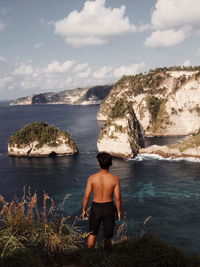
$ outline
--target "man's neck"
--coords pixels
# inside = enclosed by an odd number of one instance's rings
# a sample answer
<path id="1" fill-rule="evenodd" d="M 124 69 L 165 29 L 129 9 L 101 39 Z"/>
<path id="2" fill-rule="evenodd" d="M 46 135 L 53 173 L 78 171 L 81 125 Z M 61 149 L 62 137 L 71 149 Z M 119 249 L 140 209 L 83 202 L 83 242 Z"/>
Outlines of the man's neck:
<path id="1" fill-rule="evenodd" d="M 103 173 L 109 173 L 109 169 L 100 169 L 100 171 L 98 172 Z"/>

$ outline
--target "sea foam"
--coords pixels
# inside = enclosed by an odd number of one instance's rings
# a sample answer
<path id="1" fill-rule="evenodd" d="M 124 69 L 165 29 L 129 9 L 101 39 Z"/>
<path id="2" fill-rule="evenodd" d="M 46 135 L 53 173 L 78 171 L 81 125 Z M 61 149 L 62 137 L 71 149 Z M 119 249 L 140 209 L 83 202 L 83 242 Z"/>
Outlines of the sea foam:
<path id="1" fill-rule="evenodd" d="M 138 154 L 135 158 L 131 159 L 128 159 L 128 161 L 137 161 L 150 160 L 154 159 L 156 160 L 173 161 L 185 161 L 196 162 L 200 162 L 200 158 L 190 157 L 178 157 L 176 158 L 172 157 L 168 157 L 166 158 L 161 156 L 157 154 L 151 154 L 146 153 L 142 154 Z"/>

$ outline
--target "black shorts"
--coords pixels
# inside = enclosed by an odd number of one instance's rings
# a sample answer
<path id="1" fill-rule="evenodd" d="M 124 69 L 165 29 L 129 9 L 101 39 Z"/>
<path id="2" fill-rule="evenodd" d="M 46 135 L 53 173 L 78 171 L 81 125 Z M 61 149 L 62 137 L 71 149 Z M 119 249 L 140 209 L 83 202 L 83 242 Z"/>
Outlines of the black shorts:
<path id="1" fill-rule="evenodd" d="M 114 234 L 115 221 L 116 215 L 116 208 L 113 202 L 108 202 L 100 203 L 92 202 L 89 219 L 89 230 L 91 235 L 97 235 L 101 222 L 103 222 L 103 232 L 104 238 L 112 238 Z"/>

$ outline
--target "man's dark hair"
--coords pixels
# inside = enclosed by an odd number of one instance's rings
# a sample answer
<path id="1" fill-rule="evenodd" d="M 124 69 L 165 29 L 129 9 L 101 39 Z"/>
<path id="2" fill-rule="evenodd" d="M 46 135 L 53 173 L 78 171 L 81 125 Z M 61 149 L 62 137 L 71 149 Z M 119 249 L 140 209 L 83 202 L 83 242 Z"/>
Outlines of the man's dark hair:
<path id="1" fill-rule="evenodd" d="M 97 157 L 99 164 L 102 170 L 103 169 L 109 169 L 110 166 L 112 166 L 112 156 L 109 154 L 105 152 L 102 152 L 98 153 Z"/>

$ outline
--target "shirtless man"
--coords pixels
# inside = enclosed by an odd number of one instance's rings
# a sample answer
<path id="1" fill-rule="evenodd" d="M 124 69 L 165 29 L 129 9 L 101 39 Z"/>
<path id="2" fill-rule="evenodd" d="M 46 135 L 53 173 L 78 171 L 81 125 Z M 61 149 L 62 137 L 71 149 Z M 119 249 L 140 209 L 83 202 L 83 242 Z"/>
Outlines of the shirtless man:
<path id="1" fill-rule="evenodd" d="M 99 172 L 89 177 L 87 183 L 85 193 L 83 199 L 83 204 L 82 217 L 86 219 L 88 218 L 87 206 L 92 191 L 94 195 L 93 200 L 91 207 L 89 219 L 89 228 L 90 234 L 87 241 L 87 248 L 94 248 L 96 239 L 101 222 L 103 222 L 104 248 L 110 250 L 112 245 L 111 240 L 112 236 L 113 238 L 115 224 L 116 212 L 120 221 L 121 217 L 121 203 L 120 182 L 119 178 L 110 173 L 109 169 L 112 164 L 112 156 L 105 152 L 100 152 L 97 156 L 100 168 Z M 116 207 L 113 203 L 113 196 L 114 194 Z"/>

